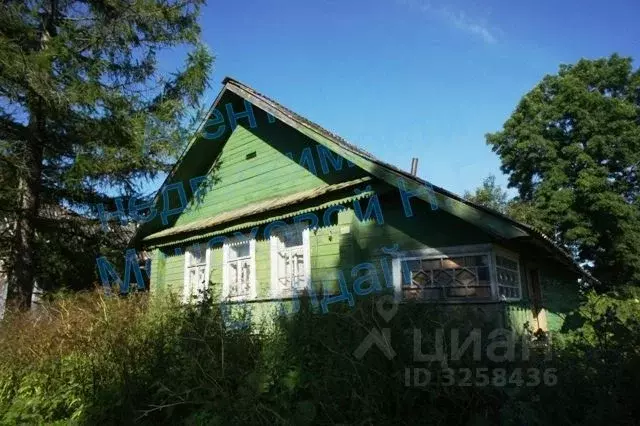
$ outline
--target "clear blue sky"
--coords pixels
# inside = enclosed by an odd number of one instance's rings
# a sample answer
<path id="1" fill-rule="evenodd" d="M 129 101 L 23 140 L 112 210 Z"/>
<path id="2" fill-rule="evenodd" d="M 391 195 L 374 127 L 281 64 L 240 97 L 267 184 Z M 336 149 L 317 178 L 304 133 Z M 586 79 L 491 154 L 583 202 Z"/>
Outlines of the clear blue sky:
<path id="1" fill-rule="evenodd" d="M 420 158 L 419 176 L 459 194 L 478 186 L 484 177 L 493 172 L 506 187 L 506 178 L 499 170 L 499 159 L 485 143 L 484 134 L 500 129 L 522 96 L 546 74 L 556 72 L 560 63 L 572 63 L 583 57 L 598 58 L 615 52 L 636 58 L 636 68 L 640 62 L 640 2 L 632 0 L 586 1 L 582 0 L 521 2 L 501 0 L 457 2 L 418 0 L 315 0 L 248 0 L 240 2 L 213 2 L 203 10 L 201 21 L 204 40 L 216 57 L 211 88 L 206 95 L 210 103 L 221 87 L 223 77 L 229 75 L 251 86 L 390 163 L 408 170 L 412 156 Z M 180 55 L 162 56 L 162 67 L 168 70 L 175 66 Z"/>

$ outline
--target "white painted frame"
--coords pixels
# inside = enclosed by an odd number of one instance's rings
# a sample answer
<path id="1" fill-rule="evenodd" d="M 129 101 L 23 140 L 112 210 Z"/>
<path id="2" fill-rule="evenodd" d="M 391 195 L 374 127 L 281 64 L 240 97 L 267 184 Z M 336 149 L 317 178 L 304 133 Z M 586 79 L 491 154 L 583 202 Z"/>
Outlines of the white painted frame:
<path id="1" fill-rule="evenodd" d="M 271 280 L 270 293 L 272 298 L 278 298 L 282 297 L 282 293 L 279 289 L 278 276 L 278 257 L 279 235 L 270 235 L 270 272 Z M 309 290 L 311 283 L 311 267 L 310 244 L 310 235 L 309 228 L 305 227 L 302 231 L 303 255 L 305 270 L 305 288 Z M 290 227 L 299 227 L 300 225 L 295 224 Z M 279 229 L 286 229 L 284 226 Z"/>
<path id="2" fill-rule="evenodd" d="M 523 284 L 521 263 L 519 254 L 511 251 L 499 246 L 494 246 L 494 250 L 492 252 L 492 261 L 494 265 L 493 272 L 496 276 L 495 277 L 495 298 L 504 301 L 518 301 L 522 300 L 523 292 Z M 517 271 L 519 294 L 519 298 L 504 298 L 500 299 L 499 292 L 499 286 L 497 278 L 497 262 L 496 255 L 507 258 L 512 261 L 516 262 L 517 267 Z"/>
<path id="3" fill-rule="evenodd" d="M 401 261 L 420 259 L 422 260 L 431 259 L 435 259 L 459 256 L 469 256 L 484 255 L 488 257 L 491 292 L 491 301 L 500 301 L 499 297 L 497 277 L 497 272 L 496 253 L 501 256 L 506 257 L 516 262 L 518 266 L 518 277 L 520 289 L 520 298 L 506 298 L 501 300 L 506 301 L 519 301 L 523 298 L 521 269 L 519 255 L 503 248 L 492 244 L 477 244 L 475 245 L 468 245 L 444 247 L 440 248 L 426 247 L 422 249 L 394 253 L 392 261 L 392 272 L 395 300 L 399 302 L 403 302 Z M 439 303 L 467 303 L 477 301 L 483 301 L 484 299 L 469 298 L 467 299 L 449 300 L 439 301 Z"/>
<path id="4" fill-rule="evenodd" d="M 253 300 L 257 299 L 256 263 L 256 241 L 254 237 L 250 239 L 245 237 L 246 238 L 239 238 L 227 239 L 223 245 L 222 273 L 223 279 L 222 293 L 221 297 L 223 301 L 232 301 Z M 230 296 L 230 290 L 229 269 L 228 265 L 230 256 L 230 247 L 237 244 L 245 243 L 249 241 L 250 275 L 250 288 L 248 297 L 236 296 Z"/>
<path id="5" fill-rule="evenodd" d="M 188 277 L 189 265 L 191 258 L 192 254 L 191 253 L 195 244 L 187 247 L 184 254 L 183 289 L 183 303 L 188 303 L 193 295 L 193 290 L 189 288 L 189 291 L 187 290 L 188 286 Z M 203 290 L 207 290 L 209 286 L 210 273 L 211 265 L 211 249 L 208 244 L 204 243 L 197 243 L 197 245 L 206 246 L 205 259 L 205 281 Z M 198 299 L 200 299 L 201 295 L 198 295 Z"/>

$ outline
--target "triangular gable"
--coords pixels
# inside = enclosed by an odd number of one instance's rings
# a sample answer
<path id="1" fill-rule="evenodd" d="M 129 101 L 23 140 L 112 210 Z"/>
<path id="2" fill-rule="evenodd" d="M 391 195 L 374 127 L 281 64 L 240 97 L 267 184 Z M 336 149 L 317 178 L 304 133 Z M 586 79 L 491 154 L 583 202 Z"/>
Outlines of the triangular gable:
<path id="1" fill-rule="evenodd" d="M 274 120 L 274 123 L 261 123 L 252 128 L 246 122 L 238 126 L 226 141 L 214 166 L 206 179 L 207 183 L 197 198 L 175 221 L 174 227 L 181 227 L 197 221 L 204 221 L 222 214 L 244 208 L 270 200 L 274 201 L 307 191 L 313 191 L 322 187 L 335 185 L 369 176 L 365 171 L 354 166 L 350 167 L 345 159 L 338 159 L 339 167 L 333 167 L 338 157 L 326 148 L 279 120 Z"/>
<path id="2" fill-rule="evenodd" d="M 232 130 L 229 126 L 225 127 L 225 133 L 217 137 L 221 144 L 206 144 L 207 140 L 202 137 L 206 124 L 218 106 L 224 99 L 227 93 L 223 88 L 217 96 L 193 136 L 180 155 L 151 203 L 158 212 L 152 220 L 143 222 L 138 228 L 130 243 L 131 246 L 139 246 L 143 237 L 172 225 L 177 218 L 173 216 L 167 225 L 163 225 L 159 214 L 163 207 L 162 189 L 174 184 L 181 184 L 185 190 L 188 202 L 192 200 L 194 195 L 188 182 L 195 177 L 206 174 L 216 159 L 226 139 L 231 135 Z M 177 205 L 178 197 L 174 196 L 169 199 L 171 205 Z M 167 191 L 168 196 L 174 195 L 171 191 Z"/>
<path id="3" fill-rule="evenodd" d="M 235 113 L 240 115 L 247 109 L 246 100 L 232 92 L 224 89 L 212 107 L 224 111 L 229 104 L 232 108 L 232 113 L 216 114 L 225 121 L 217 125 L 200 126 L 199 133 L 205 137 L 193 139 L 162 186 L 169 187 L 174 184 L 185 189 L 188 209 L 164 219 L 164 226 L 158 213 L 155 219 L 142 225 L 138 231 L 135 242 L 139 243 L 150 235 L 164 235 L 169 228 L 189 229 L 189 223 L 240 209 L 246 204 L 284 197 L 309 190 L 322 188 L 367 177 L 367 173 L 282 121 L 270 116 L 257 106 L 250 104 L 257 124 L 250 127 L 246 117 L 239 119 L 236 127 L 232 130 L 228 118 Z M 166 191 L 170 208 L 181 205 L 177 190 Z M 200 181 L 209 188 L 202 188 L 197 205 L 192 193 L 191 180 L 195 184 Z M 154 201 L 157 211 L 167 210 L 160 190 Z M 206 136 L 221 130 L 224 125 L 225 132 L 214 139 Z M 213 186 L 203 178 L 205 174 L 213 175 Z M 251 161 L 243 155 L 253 154 Z M 336 161 L 340 163 L 340 167 L 336 168 Z"/>

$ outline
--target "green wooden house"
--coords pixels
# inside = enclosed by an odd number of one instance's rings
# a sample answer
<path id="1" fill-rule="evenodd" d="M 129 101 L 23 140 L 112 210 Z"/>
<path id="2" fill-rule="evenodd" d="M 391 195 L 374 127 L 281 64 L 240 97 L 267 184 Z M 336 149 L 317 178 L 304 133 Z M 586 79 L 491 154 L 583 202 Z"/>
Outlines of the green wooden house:
<path id="1" fill-rule="evenodd" d="M 389 292 L 400 302 L 407 300 L 452 305 L 495 313 L 512 323 L 529 323 L 535 329 L 559 329 L 565 312 L 578 295 L 578 279 L 591 279 L 567 252 L 535 229 L 425 182 L 413 174 L 386 163 L 238 81 L 226 78 L 207 119 L 182 155 L 155 199 L 156 208 L 163 213 L 138 227 L 133 243 L 152 254 L 151 292 L 173 292 L 187 301 L 206 288 L 222 301 L 233 303 L 245 302 L 264 313 L 278 300 L 290 300 L 302 291 L 312 291 L 329 311 L 335 303 L 358 303 L 358 296 L 382 290 Z M 177 187 L 187 188 L 182 195 Z"/>

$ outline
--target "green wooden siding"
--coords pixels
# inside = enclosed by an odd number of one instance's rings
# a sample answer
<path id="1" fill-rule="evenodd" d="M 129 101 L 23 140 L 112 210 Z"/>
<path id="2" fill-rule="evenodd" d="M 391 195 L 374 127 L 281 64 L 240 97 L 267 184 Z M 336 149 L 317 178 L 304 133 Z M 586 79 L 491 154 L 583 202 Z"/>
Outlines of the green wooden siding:
<path id="1" fill-rule="evenodd" d="M 351 209 L 337 213 L 337 219 L 334 225 L 318 228 L 317 232 L 310 231 L 310 248 L 312 281 L 319 283 L 324 280 L 328 283 L 337 283 L 336 275 L 340 269 L 348 271 L 353 264 L 351 260 L 351 239 L 350 234 L 340 235 L 340 228 L 348 229 L 353 216 Z M 184 254 L 176 254 L 176 250 L 184 252 L 187 247 L 179 246 L 172 246 L 155 251 L 161 254 L 158 260 L 154 260 L 154 268 L 152 274 L 152 289 L 172 289 L 172 291 L 182 291 L 184 276 L 185 258 Z M 269 241 L 264 239 L 264 227 L 260 227 L 256 239 L 256 281 L 258 298 L 268 298 L 270 291 L 270 248 Z M 221 294 L 222 280 L 222 249 L 220 245 L 216 245 L 211 249 L 210 260 L 211 264 L 209 285 L 217 296 Z"/>
<path id="2" fill-rule="evenodd" d="M 176 226 L 211 217 L 223 212 L 230 211 L 260 201 L 316 188 L 327 183 L 334 183 L 346 181 L 365 176 L 365 172 L 355 167 L 348 167 L 345 159 L 341 170 L 337 171 L 329 164 L 329 173 L 323 174 L 317 147 L 317 143 L 279 122 L 271 124 L 264 124 L 253 129 L 238 125 L 224 146 L 215 166 L 207 173 L 213 184 L 201 201 L 192 199 L 187 208 L 177 219 Z M 304 151 L 306 160 L 300 165 L 300 158 Z M 247 159 L 247 155 L 254 153 L 256 157 Z M 316 175 L 307 169 L 315 169 Z"/>
<path id="3" fill-rule="evenodd" d="M 548 330 L 557 332 L 562 330 L 565 325 L 567 319 L 578 307 L 581 301 L 580 296 L 577 290 L 577 284 L 557 279 L 545 273 L 541 281 L 542 289 L 542 303 L 546 311 Z M 569 323 L 569 328 L 573 325 Z"/>
<path id="4" fill-rule="evenodd" d="M 354 278 L 350 275 L 352 267 L 363 262 L 370 262 L 375 266 L 380 284 L 384 287 L 386 283 L 380 261 L 383 256 L 379 248 L 398 244 L 400 250 L 420 249 L 425 246 L 440 247 L 493 242 L 491 238 L 476 228 L 446 213 L 423 208 L 414 209 L 415 215 L 411 218 L 404 217 L 402 206 L 389 203 L 393 199 L 387 196 L 383 207 L 385 224 L 381 226 L 372 220 L 359 221 L 352 206 L 345 205 L 345 209 L 335 215 L 334 223 L 328 226 L 321 226 L 315 231 L 310 232 L 311 273 L 313 286 L 320 299 L 323 291 L 338 292 L 338 275 L 341 270 L 351 292 Z M 522 331 L 527 323 L 532 326 L 531 308 L 526 300 L 526 278 L 521 260 L 523 295 L 525 301 L 504 303 L 468 303 L 456 308 L 446 308 L 452 311 L 467 310 L 485 315 L 496 315 L 495 321 L 500 326 Z M 153 273 L 153 288 L 168 288 L 177 295 L 181 295 L 184 277 L 184 254 L 174 254 L 175 247 L 162 248 L 162 260 Z M 269 241 L 262 238 L 264 227 L 259 227 L 256 240 L 256 276 L 258 300 L 270 298 L 270 270 L 271 266 Z M 210 277 L 209 286 L 216 298 L 220 298 L 222 286 L 222 249 L 220 245 L 212 248 L 210 256 Z M 278 306 L 272 302 L 251 303 L 253 318 L 258 322 L 271 317 Z M 361 200 L 364 209 L 369 200 Z M 421 201 L 417 200 L 413 207 L 419 207 Z M 286 302 L 287 310 L 291 309 L 290 302 Z M 413 221 L 422 225 L 413 227 Z M 323 217 L 321 210 L 317 216 Z"/>
<path id="5" fill-rule="evenodd" d="M 381 286 L 386 284 L 380 261 L 385 256 L 380 249 L 397 244 L 399 251 L 419 249 L 425 247 L 444 247 L 495 242 L 494 238 L 478 227 L 441 209 L 432 210 L 429 203 L 416 197 L 411 199 L 413 217 L 406 217 L 397 188 L 378 182 L 373 185 L 377 189 L 384 220 L 383 226 L 377 223 L 374 216 L 364 222 L 359 220 L 352 205 L 347 203 L 344 210 L 334 215 L 333 224 L 310 231 L 311 275 L 313 289 L 320 295 L 323 291 L 338 292 L 338 275 L 342 272 L 350 290 L 355 277 L 351 277 L 351 269 L 357 264 L 368 262 L 374 264 Z M 215 179 L 215 184 L 197 204 L 193 201 L 172 226 L 177 226 L 210 217 L 263 200 L 315 188 L 327 183 L 335 183 L 365 176 L 366 172 L 356 167 L 348 167 L 345 161 L 341 170 L 323 174 L 315 142 L 279 122 L 252 129 L 240 125 L 233 132 L 224 146 L 216 164 L 209 172 Z M 152 286 L 157 289 L 168 289 L 180 297 L 182 293 L 184 275 L 184 255 L 175 253 L 176 247 L 184 251 L 187 247 L 175 245 L 156 250 L 157 258 L 152 279 Z M 467 304 L 460 309 L 482 312 L 501 312 L 498 322 L 519 329 L 530 319 L 530 311 L 525 303 Z M 270 298 L 270 243 L 263 238 L 264 224 L 258 230 L 256 241 L 256 278 L 258 299 Z M 222 249 L 219 244 L 211 249 L 209 285 L 215 297 L 220 297 L 222 289 Z M 271 302 L 252 303 L 255 318 L 265 318 L 274 313 L 276 305 Z M 306 166 L 299 163 L 302 152 L 308 153 Z M 366 211 L 369 199 L 360 200 L 362 211 Z M 526 280 L 523 275 L 523 291 L 526 298 Z M 255 152 L 255 157 L 247 160 L 247 155 Z M 306 168 L 315 168 L 317 176 Z M 316 212 L 322 223 L 322 211 Z"/>
<path id="6" fill-rule="evenodd" d="M 505 323 L 508 329 L 509 328 L 519 332 L 523 332 L 527 329 L 534 332 L 537 328 L 533 315 L 533 311 L 531 306 L 525 299 L 521 302 L 513 302 L 505 303 Z M 523 287 L 526 285 L 523 281 Z"/>
<path id="7" fill-rule="evenodd" d="M 160 278 L 158 283 L 151 282 L 151 285 L 153 290 L 167 291 L 180 296 L 181 297 L 184 283 L 184 254 L 176 254 L 173 250 L 169 251 L 165 250 L 158 250 L 161 263 L 157 268 Z"/>
<path id="8" fill-rule="evenodd" d="M 337 291 L 337 281 L 333 279 L 338 269 L 342 270 L 348 283 L 352 283 L 351 268 L 361 263 L 371 263 L 375 266 L 380 283 L 383 287 L 387 284 L 382 270 L 381 259 L 389 256 L 382 253 L 382 247 L 389 248 L 397 244 L 399 251 L 419 249 L 425 247 L 442 247 L 492 242 L 490 237 L 477 228 L 440 210 L 432 211 L 427 203 L 418 199 L 413 199 L 414 216 L 407 218 L 404 214 L 401 201 L 394 191 L 381 195 L 384 224 L 379 224 L 373 215 L 369 220 L 360 221 L 353 208 L 349 207 L 339 215 L 340 223 L 332 229 L 326 229 L 319 242 L 324 243 L 318 253 L 320 259 L 314 259 L 312 253 L 312 272 L 314 281 L 325 281 L 331 291 Z M 366 211 L 369 200 L 360 200 L 362 211 Z M 332 242 L 327 241 L 329 236 L 334 237 Z M 348 224 L 347 233 L 343 233 Z"/>
<path id="9" fill-rule="evenodd" d="M 381 195 L 381 201 L 384 221 L 384 225 L 378 224 L 375 220 L 361 221 L 354 218 L 352 227 L 358 252 L 357 257 L 362 261 L 375 257 L 382 246 L 389 247 L 396 243 L 400 251 L 418 249 L 425 246 L 438 247 L 488 243 L 492 241 L 489 235 L 478 228 L 440 209 L 432 210 L 429 204 L 422 200 L 415 198 L 411 199 L 413 217 L 406 217 L 399 194 L 397 190 L 392 190 Z M 367 205 L 367 200 L 361 202 L 363 212 Z"/>
<path id="10" fill-rule="evenodd" d="M 371 262 L 376 266 L 380 280 L 384 286 L 380 260 L 383 255 L 379 249 L 397 244 L 400 250 L 418 249 L 424 246 L 439 247 L 491 242 L 490 238 L 476 228 L 443 212 L 417 208 L 414 218 L 405 218 L 400 205 L 384 204 L 384 225 L 380 225 L 371 220 L 359 221 L 351 205 L 346 205 L 344 210 L 334 215 L 334 223 L 310 231 L 311 277 L 317 291 L 329 290 L 335 292 L 338 288 L 338 275 L 341 270 L 350 286 L 352 280 L 351 269 L 356 265 L 363 262 Z M 258 298 L 268 298 L 270 289 L 270 243 L 263 238 L 264 227 L 259 227 L 256 239 L 256 278 L 258 289 Z M 157 278 L 162 275 L 163 285 L 182 287 L 184 277 L 184 255 L 174 253 L 177 246 L 161 249 L 165 254 L 164 269 L 156 268 Z M 214 288 L 222 286 L 222 251 L 219 245 L 212 249 L 211 256 L 210 287 Z M 364 210 L 369 200 L 361 200 L 361 204 Z M 416 200 L 415 206 L 419 207 L 420 200 Z M 316 214 L 321 218 L 322 210 Z"/>

